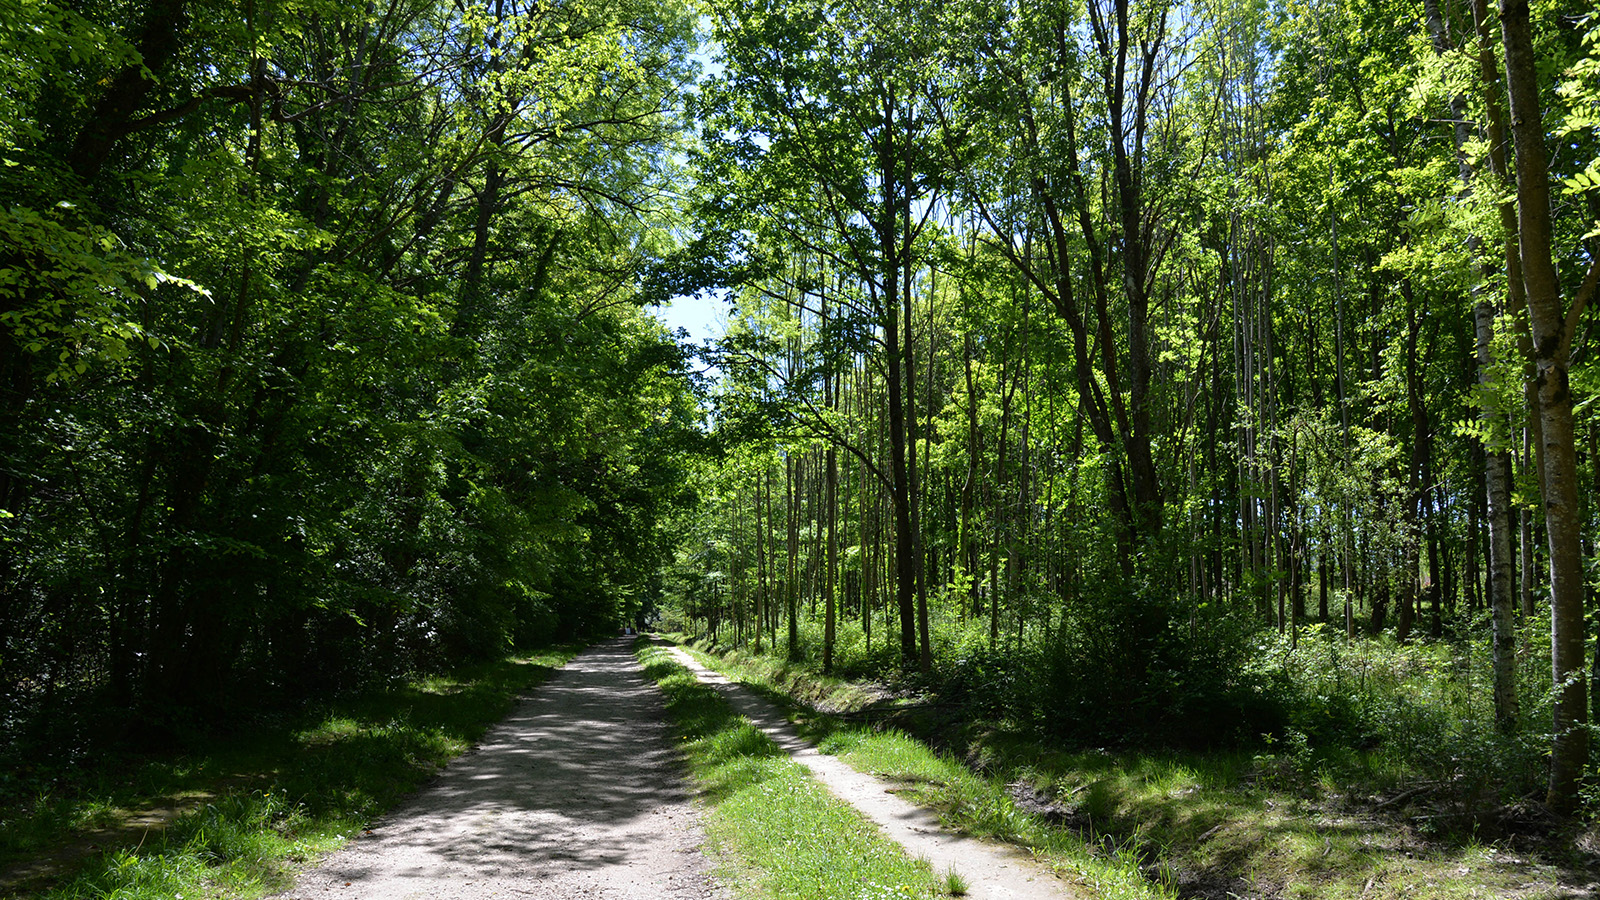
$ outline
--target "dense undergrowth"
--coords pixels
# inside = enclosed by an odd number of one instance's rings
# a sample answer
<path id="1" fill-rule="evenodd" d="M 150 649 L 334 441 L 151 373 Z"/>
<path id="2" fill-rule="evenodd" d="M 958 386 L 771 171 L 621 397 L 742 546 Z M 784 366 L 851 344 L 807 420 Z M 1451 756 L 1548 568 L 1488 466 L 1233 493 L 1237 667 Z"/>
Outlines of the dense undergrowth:
<path id="1" fill-rule="evenodd" d="M 1445 640 L 1397 643 L 1389 636 L 1348 640 L 1330 625 L 1312 624 L 1285 634 L 1261 630 L 1236 616 L 1203 619 L 1152 602 L 1088 607 L 1046 636 L 1033 632 L 1025 642 L 1005 633 L 993 644 L 982 621 L 935 620 L 931 672 L 903 672 L 893 647 L 865 644 L 859 631 L 840 629 L 832 672 L 842 682 L 879 686 L 877 694 L 857 688 L 838 702 L 864 708 L 887 692 L 900 699 L 876 704 L 869 714 L 937 736 L 942 746 L 961 755 L 995 734 L 1056 746 L 1115 751 L 1239 752 L 1276 760 L 1306 778 L 1329 772 L 1389 787 L 1421 781 L 1485 809 L 1535 800 L 1543 791 L 1551 693 L 1547 619 L 1531 618 L 1523 624 L 1517 670 L 1521 715 L 1519 729 L 1504 735 L 1496 728 L 1492 706 L 1491 662 L 1486 629 Z M 800 672 L 821 670 L 821 625 L 803 619 L 794 653 L 780 643 L 779 653 Z M 726 631 L 709 643 L 734 652 L 749 652 L 752 641 L 730 641 Z M 1485 823 L 1461 822 L 1469 831 Z"/>
<path id="2" fill-rule="evenodd" d="M 1496 730 L 1492 709 L 1488 647 L 1473 641 L 1399 645 L 1388 639 L 1347 642 L 1341 633 L 1314 625 L 1297 635 L 1257 634 L 1248 639 L 1248 652 L 1233 660 L 1215 652 L 1168 666 L 1158 650 L 1153 664 L 1127 669 L 1101 663 L 1084 667 L 1086 656 L 1069 648 L 961 653 L 916 686 L 958 711 L 963 722 L 982 733 L 1007 733 L 1035 741 L 1081 748 L 1243 752 L 1273 763 L 1262 772 L 1287 784 L 1332 775 L 1388 789 L 1415 782 L 1429 785 L 1428 793 L 1479 807 L 1477 819 L 1463 809 L 1446 828 L 1470 832 L 1490 826 L 1496 808 L 1541 797 L 1549 715 L 1549 657 L 1529 652 L 1522 661 L 1523 728 L 1509 735 Z"/>
<path id="3" fill-rule="evenodd" d="M 1544 625 L 1531 621 L 1519 666 L 1524 726 L 1511 736 L 1496 731 L 1489 703 L 1487 642 L 1477 636 L 1401 645 L 1386 639 L 1356 639 L 1314 625 L 1294 635 L 1241 634 L 1249 649 L 1231 669 L 1153 665 L 1122 673 L 1071 669 L 1072 657 L 1060 650 L 988 649 L 986 634 L 943 631 L 949 644 L 928 676 L 902 676 L 847 643 L 839 649 L 835 678 L 822 678 L 808 629 L 794 661 L 704 639 L 698 646 L 719 654 L 718 663 L 787 704 L 813 739 L 862 768 L 906 779 L 909 790 L 965 830 L 1044 849 L 1067 836 L 1106 855 L 1136 858 L 1152 885 L 1186 897 L 1269 896 L 1451 897 L 1512 891 L 1528 897 L 1586 896 L 1600 881 L 1592 820 L 1559 822 L 1541 807 L 1549 691 L 1548 660 L 1532 637 Z M 1220 720 L 1199 728 L 1199 714 L 1180 705 L 1211 689 L 1212 697 L 1197 707 Z M 907 743 L 936 747 L 938 763 L 904 749 Z"/>
<path id="4" fill-rule="evenodd" d="M 576 648 L 565 647 L 400 684 L 229 733 L 192 736 L 180 746 L 161 753 L 96 752 L 75 757 L 39 757 L 6 769 L 0 784 L 0 886 L 0 895 L 66 900 L 253 896 L 286 886 L 291 867 L 338 844 L 469 747 L 506 712 L 516 695 L 545 679 L 570 658 Z"/>

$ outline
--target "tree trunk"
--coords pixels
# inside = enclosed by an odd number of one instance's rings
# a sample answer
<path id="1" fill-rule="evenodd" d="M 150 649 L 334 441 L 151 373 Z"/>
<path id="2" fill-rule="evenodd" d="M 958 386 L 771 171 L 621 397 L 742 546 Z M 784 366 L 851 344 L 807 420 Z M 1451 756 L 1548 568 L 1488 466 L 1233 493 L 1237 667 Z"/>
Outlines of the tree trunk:
<path id="1" fill-rule="evenodd" d="M 827 532 L 826 565 L 823 580 L 824 604 L 824 628 L 823 673 L 832 674 L 836 636 L 836 590 L 838 579 L 838 470 L 836 445 L 830 441 L 826 451 L 824 512 Z M 837 412 L 839 408 L 838 376 L 830 371 L 824 380 L 824 404 Z M 822 326 L 826 328 L 829 311 L 827 297 L 823 296 L 821 303 Z"/>
<path id="2" fill-rule="evenodd" d="M 798 578 L 799 518 L 796 464 L 793 454 L 785 456 L 787 504 L 787 548 L 785 593 L 787 620 L 787 638 L 786 655 L 792 661 L 799 659 L 799 645 L 797 615 L 798 599 Z"/>
<path id="3" fill-rule="evenodd" d="M 1540 406 L 1536 382 L 1537 369 L 1532 360 L 1532 341 L 1526 333 L 1520 336 L 1519 345 L 1525 362 L 1524 393 L 1525 419 L 1522 432 L 1522 452 L 1519 460 L 1520 472 L 1525 474 L 1531 472 L 1533 479 L 1539 483 L 1542 497 L 1543 445 Z M 1535 519 L 1536 510 L 1531 503 L 1520 507 L 1519 555 L 1521 559 L 1520 580 L 1522 617 L 1531 617 L 1535 614 L 1538 585 L 1537 542 L 1538 525 Z M 1526 308 L 1526 295 L 1522 309 Z"/>
<path id="4" fill-rule="evenodd" d="M 978 592 L 978 580 L 975 574 L 975 543 L 971 538 L 972 516 L 981 448 L 975 383 L 972 366 L 973 350 L 970 333 L 964 337 L 963 372 L 965 380 L 967 403 L 967 466 L 960 493 L 960 523 L 958 561 L 968 583 L 966 600 L 961 618 L 964 623 L 968 611 L 975 611 Z"/>
<path id="5" fill-rule="evenodd" d="M 905 394 L 902 376 L 898 299 L 895 292 L 891 292 L 885 305 L 885 342 L 890 349 L 887 355 L 888 370 L 887 377 L 891 465 L 891 499 L 894 522 L 895 590 L 899 618 L 902 664 L 909 669 L 918 663 L 915 611 L 915 569 L 911 492 L 908 473 Z"/>
<path id="6" fill-rule="evenodd" d="M 1318 562 L 1318 620 L 1326 623 L 1329 619 L 1328 591 L 1329 583 L 1329 564 L 1327 555 L 1332 550 L 1328 545 L 1332 540 L 1325 540 L 1324 548 Z"/>
<path id="7" fill-rule="evenodd" d="M 908 258 L 901 287 L 902 292 L 905 326 L 902 341 L 905 368 L 906 428 L 908 461 L 907 468 L 909 518 L 911 539 L 911 572 L 914 586 L 918 643 L 918 670 L 925 673 L 931 672 L 931 641 L 927 603 L 927 588 L 925 550 L 921 527 L 923 494 L 918 463 L 918 431 L 917 376 L 914 320 L 913 277 Z M 900 211 L 905 235 L 911 232 L 909 207 L 904 205 Z"/>
<path id="8" fill-rule="evenodd" d="M 826 493 L 827 543 L 827 569 L 824 580 L 825 610 L 823 671 L 828 675 L 832 672 L 836 635 L 836 596 L 838 564 L 838 527 L 837 493 L 838 473 L 836 448 L 831 445 L 827 448 Z"/>
<path id="9" fill-rule="evenodd" d="M 871 600 L 875 586 L 871 577 L 872 570 L 868 556 L 868 475 L 865 461 L 861 461 L 858 476 L 859 492 L 857 502 L 858 550 L 857 561 L 860 568 L 858 581 L 861 625 L 865 647 L 869 657 L 872 645 L 871 610 Z"/>
<path id="10" fill-rule="evenodd" d="M 138 53 L 138 59 L 100 82 L 104 89 L 77 135 L 66 158 L 76 175 L 85 182 L 93 182 L 111 158 L 115 143 L 135 130 L 135 117 L 152 91 L 158 89 L 168 64 L 179 49 L 189 18 L 185 0 L 159 0 L 149 5 L 139 36 L 133 41 Z"/>
<path id="11" fill-rule="evenodd" d="M 1577 463 L 1568 367 L 1573 329 L 1593 284 L 1594 265 L 1582 291 L 1565 309 L 1552 255 L 1548 168 L 1528 0 L 1502 0 L 1501 17 L 1516 164 L 1519 237 L 1533 348 L 1543 459 L 1541 477 L 1551 579 L 1552 671 L 1556 692 L 1547 803 L 1557 814 L 1568 815 L 1576 810 L 1580 780 L 1588 760 L 1587 685 L 1584 675 L 1584 590 L 1581 555 Z"/>
<path id="12" fill-rule="evenodd" d="M 1371 594 L 1370 621 L 1370 633 L 1374 636 L 1379 635 L 1385 627 L 1390 596 L 1390 581 L 1387 572 L 1375 573 Z"/>
<path id="13" fill-rule="evenodd" d="M 1491 445 L 1484 447 L 1485 516 L 1488 534 L 1488 604 L 1491 611 L 1493 656 L 1493 695 L 1496 720 L 1501 732 L 1512 733 L 1519 717 L 1515 678 L 1515 575 L 1511 542 L 1511 470 L 1510 453 L 1505 447 Z M 1480 418 L 1486 434 L 1505 434 L 1505 418 L 1495 402 L 1492 347 L 1495 308 L 1485 300 L 1480 300 L 1475 307 L 1476 343 L 1481 401 Z"/>

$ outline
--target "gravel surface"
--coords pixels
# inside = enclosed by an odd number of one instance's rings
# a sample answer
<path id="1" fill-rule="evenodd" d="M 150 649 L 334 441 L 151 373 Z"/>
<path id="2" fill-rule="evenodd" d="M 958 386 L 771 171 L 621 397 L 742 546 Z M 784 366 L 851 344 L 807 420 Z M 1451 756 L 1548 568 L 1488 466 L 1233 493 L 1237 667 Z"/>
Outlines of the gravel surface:
<path id="1" fill-rule="evenodd" d="M 433 782 L 362 835 L 303 874 L 295 888 L 277 896 L 281 900 L 411 900 L 482 900 L 486 898 L 599 898 L 603 900 L 682 900 L 726 897 L 710 878 L 701 847 L 703 837 L 681 760 L 672 747 L 658 690 L 644 678 L 626 637 L 585 651 L 527 698 L 485 736 L 479 747 L 454 762 Z"/>

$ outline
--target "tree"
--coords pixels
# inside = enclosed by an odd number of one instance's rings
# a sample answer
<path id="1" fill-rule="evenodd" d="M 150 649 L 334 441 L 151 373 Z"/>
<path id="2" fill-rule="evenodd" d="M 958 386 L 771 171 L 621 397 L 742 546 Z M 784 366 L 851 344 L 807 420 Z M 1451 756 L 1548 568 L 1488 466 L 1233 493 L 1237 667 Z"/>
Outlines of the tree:
<path id="1" fill-rule="evenodd" d="M 1097 439 L 1119 451 L 1110 468 L 1109 496 L 1127 536 L 1145 541 L 1161 532 L 1165 504 L 1152 448 L 1155 411 L 1150 308 L 1173 237 L 1172 208 L 1181 142 L 1188 139 L 1171 120 L 1176 83 L 1169 70 L 1183 54 L 1184 34 L 1168 25 L 1169 4 L 1089 3 L 1084 28 L 1071 4 L 1047 4 L 1019 14 L 1006 4 L 952 14 L 952 29 L 971 41 L 951 47 L 952 62 L 969 68 L 969 89 L 988 113 L 974 122 L 945 120 L 942 136 L 951 168 L 975 167 L 964 181 L 964 199 L 978 209 L 996 247 L 1051 304 L 1069 328 L 1078 390 Z M 1131 563 L 1132 542 L 1123 549 Z M 1146 169 L 1159 173 L 1153 184 Z"/>
<path id="2" fill-rule="evenodd" d="M 1525 0 L 1503 0 L 1500 13 L 1512 136 L 1516 154 L 1517 221 L 1522 278 L 1528 310 L 1542 446 L 1540 480 L 1549 553 L 1553 680 L 1556 687 L 1548 802 L 1554 810 L 1567 815 L 1577 807 L 1579 783 L 1588 760 L 1588 706 L 1584 664 L 1584 593 L 1578 477 L 1570 371 L 1573 338 L 1581 316 L 1600 281 L 1600 258 L 1592 254 L 1581 286 L 1566 299 L 1555 266 L 1549 194 L 1550 171 L 1529 5 Z"/>
<path id="3" fill-rule="evenodd" d="M 702 176 L 706 183 L 723 187 L 707 207 L 760 218 L 770 244 L 740 248 L 749 257 L 804 255 L 821 263 L 801 290 L 812 296 L 834 271 L 848 273 L 855 285 L 836 294 L 836 331 L 853 329 L 881 348 L 887 394 L 889 465 L 879 468 L 859 447 L 845 446 L 876 471 L 888 487 L 895 525 L 896 590 L 904 664 L 927 666 L 930 654 L 925 638 L 919 654 L 917 602 L 921 591 L 920 488 L 916 456 L 918 366 L 913 311 L 923 232 L 941 191 L 939 168 L 931 161 L 929 145 L 935 122 L 924 87 L 931 71 L 916 49 L 926 34 L 910 25 L 918 19 L 910 6 L 890 14 L 846 4 L 815 2 L 774 3 L 718 8 L 716 34 L 725 51 L 726 73 L 709 92 L 714 111 L 703 136 L 716 153 Z M 739 177 L 734 165 L 745 166 L 750 177 Z M 836 357 L 820 361 L 823 366 L 837 366 Z"/>

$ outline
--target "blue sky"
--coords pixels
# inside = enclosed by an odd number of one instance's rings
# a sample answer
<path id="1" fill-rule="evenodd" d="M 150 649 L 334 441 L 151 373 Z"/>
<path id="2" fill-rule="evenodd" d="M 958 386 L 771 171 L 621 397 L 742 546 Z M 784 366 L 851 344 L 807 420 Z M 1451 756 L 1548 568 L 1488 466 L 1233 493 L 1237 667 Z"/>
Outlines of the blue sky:
<path id="1" fill-rule="evenodd" d="M 718 339 L 725 333 L 727 321 L 727 308 L 724 302 L 710 293 L 703 292 L 692 296 L 680 296 L 667 303 L 653 309 L 654 314 L 671 330 L 683 328 L 688 330 L 692 341 L 701 342 Z"/>
<path id="2" fill-rule="evenodd" d="M 702 292 L 694 295 L 676 297 L 668 303 L 653 308 L 652 313 L 672 331 L 682 327 L 689 332 L 691 342 L 703 343 L 718 340 L 725 334 L 727 323 L 727 306 L 716 293 Z M 701 80 L 723 72 L 723 67 L 719 59 L 720 51 L 707 37 L 711 29 L 709 20 L 702 19 L 700 24 L 701 44 L 692 57 L 699 67 Z"/>

